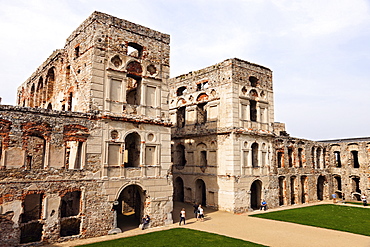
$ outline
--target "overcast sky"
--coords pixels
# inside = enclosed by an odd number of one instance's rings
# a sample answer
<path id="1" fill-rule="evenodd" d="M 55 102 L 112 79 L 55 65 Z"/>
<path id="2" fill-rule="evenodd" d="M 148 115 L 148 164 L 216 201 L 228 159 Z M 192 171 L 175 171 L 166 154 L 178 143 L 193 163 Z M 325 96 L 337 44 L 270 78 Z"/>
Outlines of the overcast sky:
<path id="1" fill-rule="evenodd" d="M 184 1 L 166 0 L 58 0 L 0 0 L 0 95 L 3 104 L 16 105 L 16 90 L 55 49 L 63 48 L 66 38 L 95 10 L 109 14 L 171 35 L 171 77 L 197 70 L 217 63 L 229 58 L 235 57 L 270 68 L 273 72 L 275 106 L 275 121 L 286 123 L 288 133 L 292 136 L 316 140 L 370 136 L 370 2 L 366 0 L 299 0 L 295 1 L 281 0 L 191 0 Z"/>

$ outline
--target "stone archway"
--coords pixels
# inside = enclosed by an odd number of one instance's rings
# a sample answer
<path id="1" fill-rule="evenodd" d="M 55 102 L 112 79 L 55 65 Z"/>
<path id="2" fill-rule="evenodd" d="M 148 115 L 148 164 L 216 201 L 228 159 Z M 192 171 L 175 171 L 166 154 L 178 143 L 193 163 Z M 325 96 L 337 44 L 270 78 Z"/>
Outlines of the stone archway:
<path id="1" fill-rule="evenodd" d="M 122 190 L 117 200 L 118 204 L 116 208 L 117 210 L 117 227 L 121 229 L 122 231 L 137 228 L 141 222 L 141 219 L 143 215 L 144 206 L 145 198 L 144 192 L 140 186 L 136 185 L 129 185 Z"/>
<path id="2" fill-rule="evenodd" d="M 175 180 L 174 185 L 174 196 L 173 194 L 174 201 L 184 202 L 184 186 L 183 179 L 181 177 L 177 177 Z"/>
<path id="3" fill-rule="evenodd" d="M 252 183 L 251 188 L 250 207 L 255 210 L 258 209 L 259 209 L 261 200 L 262 188 L 262 183 L 260 180 L 256 180 Z"/>
<path id="4" fill-rule="evenodd" d="M 195 193 L 195 199 L 196 203 L 200 203 L 202 206 L 206 206 L 207 205 L 206 194 L 206 186 L 203 180 L 202 179 L 198 179 L 197 181 L 196 179 L 196 185 L 195 183 L 196 188 Z"/>

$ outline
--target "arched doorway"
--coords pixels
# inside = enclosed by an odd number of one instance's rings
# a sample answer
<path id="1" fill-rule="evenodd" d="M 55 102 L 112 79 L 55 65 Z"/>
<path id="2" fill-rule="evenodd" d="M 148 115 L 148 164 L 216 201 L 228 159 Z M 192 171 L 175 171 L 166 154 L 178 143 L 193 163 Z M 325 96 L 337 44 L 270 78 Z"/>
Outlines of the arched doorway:
<path id="1" fill-rule="evenodd" d="M 206 186 L 203 180 L 202 179 L 198 179 L 197 181 L 196 179 L 196 186 L 195 197 L 196 203 L 200 203 L 202 206 L 206 206 Z"/>
<path id="2" fill-rule="evenodd" d="M 253 182 L 251 186 L 251 198 L 250 205 L 252 209 L 259 209 L 260 204 L 261 200 L 262 184 L 263 183 L 259 180 L 257 180 Z"/>
<path id="3" fill-rule="evenodd" d="M 324 194 L 324 182 L 326 181 L 325 176 L 320 176 L 318 177 L 317 186 L 317 199 L 319 200 L 323 200 Z"/>
<path id="4" fill-rule="evenodd" d="M 175 180 L 174 187 L 174 196 L 173 194 L 174 201 L 184 202 L 184 185 L 183 181 L 181 177 L 177 177 Z"/>
<path id="5" fill-rule="evenodd" d="M 144 192 L 140 186 L 134 185 L 130 185 L 122 190 L 117 200 L 119 204 L 118 203 L 117 210 L 117 225 L 122 231 L 138 227 L 141 222 L 141 219 L 143 215 L 144 203 L 145 197 Z"/>

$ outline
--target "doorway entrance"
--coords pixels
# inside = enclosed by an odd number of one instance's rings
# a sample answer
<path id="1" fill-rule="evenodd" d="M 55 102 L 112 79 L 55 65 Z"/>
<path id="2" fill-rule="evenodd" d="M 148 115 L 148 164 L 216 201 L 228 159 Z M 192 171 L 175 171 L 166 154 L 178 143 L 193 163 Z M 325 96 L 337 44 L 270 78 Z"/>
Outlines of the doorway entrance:
<path id="1" fill-rule="evenodd" d="M 136 185 L 130 185 L 123 189 L 118 199 L 117 214 L 117 227 L 123 231 L 135 228 L 137 228 L 141 222 L 143 216 L 144 202 L 144 193 L 142 190 L 142 188 Z"/>
<path id="2" fill-rule="evenodd" d="M 259 209 L 261 200 L 262 184 L 263 183 L 259 180 L 257 180 L 253 182 L 251 186 L 251 192 L 250 207 L 255 210 L 258 209 Z"/>
<path id="3" fill-rule="evenodd" d="M 200 203 L 202 206 L 206 206 L 206 201 L 207 203 L 206 196 L 206 186 L 203 180 L 202 179 L 198 179 L 197 181 L 196 179 L 196 184 L 195 199 L 196 203 Z"/>

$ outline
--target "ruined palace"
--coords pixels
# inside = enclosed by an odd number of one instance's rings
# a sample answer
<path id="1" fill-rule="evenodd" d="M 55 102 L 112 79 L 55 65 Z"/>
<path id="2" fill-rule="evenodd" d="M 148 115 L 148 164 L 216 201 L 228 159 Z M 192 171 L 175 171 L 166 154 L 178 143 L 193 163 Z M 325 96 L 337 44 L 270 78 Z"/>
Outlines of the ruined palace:
<path id="1" fill-rule="evenodd" d="M 143 216 L 151 215 L 150 227 L 172 224 L 173 201 L 196 202 L 205 206 L 236 213 L 241 213 L 257 209 L 264 198 L 271 208 L 288 205 L 308 203 L 328 199 L 335 192 L 339 198 L 358 199 L 361 193 L 369 194 L 369 174 L 370 138 L 362 138 L 315 141 L 291 137 L 282 123 L 274 122 L 274 96 L 272 71 L 268 68 L 239 59 L 229 59 L 200 70 L 170 78 L 170 36 L 166 34 L 99 12 L 94 12 L 67 38 L 64 48 L 55 50 L 18 89 L 16 106 L 0 105 L 0 242 L 2 246 L 11 246 L 59 242 L 74 239 L 105 235 L 138 227 Z"/>

